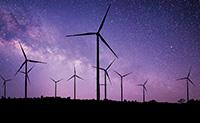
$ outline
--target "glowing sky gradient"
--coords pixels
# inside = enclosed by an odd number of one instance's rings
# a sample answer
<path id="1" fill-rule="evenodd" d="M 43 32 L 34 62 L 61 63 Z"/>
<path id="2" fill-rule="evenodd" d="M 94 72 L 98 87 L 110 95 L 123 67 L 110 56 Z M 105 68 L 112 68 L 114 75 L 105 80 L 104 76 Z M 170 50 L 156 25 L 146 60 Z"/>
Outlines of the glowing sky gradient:
<path id="1" fill-rule="evenodd" d="M 190 66 L 192 66 L 191 78 L 197 86 L 190 86 L 190 97 L 196 99 L 200 99 L 200 88 L 199 86 L 200 78 L 200 0 L 104 0 L 0 0 L 0 74 L 6 77 L 14 79 L 8 85 L 8 90 L 7 95 L 11 97 L 24 97 L 24 79 L 23 74 L 13 75 L 20 66 L 24 59 L 17 43 L 21 42 L 29 58 L 44 61 L 48 63 L 47 65 L 30 65 L 29 67 L 34 66 L 33 70 L 30 74 L 31 82 L 28 87 L 28 97 L 54 96 L 54 84 L 49 78 L 59 79 L 63 78 L 64 80 L 58 84 L 58 95 L 64 97 L 73 97 L 73 82 L 67 80 L 73 73 L 73 65 L 76 65 L 78 75 L 85 79 L 83 81 L 77 80 L 77 98 L 82 99 L 91 99 L 96 98 L 96 71 L 92 67 L 96 62 L 96 40 L 95 36 L 68 38 L 64 35 L 92 31 L 96 31 L 98 28 L 109 4 L 112 3 L 111 7 L 104 26 L 102 30 L 102 34 L 106 40 L 118 55 L 119 59 L 114 63 L 109 72 L 112 80 L 112 85 L 108 85 L 108 99 L 120 100 L 120 78 L 112 71 L 115 70 L 123 74 L 129 72 L 134 72 L 124 80 L 124 98 L 128 100 L 133 100 L 142 101 L 142 88 L 135 86 L 149 78 L 149 82 L 146 86 L 148 90 L 146 100 L 166 101 L 173 102 L 186 97 L 186 85 L 185 81 L 176 81 L 177 78 L 186 76 Z M 116 57 L 101 43 L 100 53 L 101 67 L 105 67 Z M 101 99 L 104 98 L 103 87 L 101 87 Z M 103 71 L 101 74 L 101 83 L 103 83 Z M 3 88 L 0 88 L 0 95 L 3 95 Z"/>

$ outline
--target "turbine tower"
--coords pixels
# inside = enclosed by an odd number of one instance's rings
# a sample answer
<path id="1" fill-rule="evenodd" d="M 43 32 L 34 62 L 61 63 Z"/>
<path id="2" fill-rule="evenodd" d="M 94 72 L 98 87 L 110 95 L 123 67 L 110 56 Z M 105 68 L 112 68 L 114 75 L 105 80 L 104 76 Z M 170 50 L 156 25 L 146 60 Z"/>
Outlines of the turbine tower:
<path id="1" fill-rule="evenodd" d="M 4 98 L 6 98 L 7 94 L 6 96 L 7 86 L 7 82 L 11 81 L 11 79 L 6 79 L 2 76 L 0 74 L 0 76 L 3 81 L 4 93 Z"/>
<path id="2" fill-rule="evenodd" d="M 23 63 L 21 65 L 17 71 L 15 75 L 17 75 L 18 71 L 19 73 L 23 66 L 24 66 L 25 80 L 25 98 L 27 98 L 27 86 L 28 76 L 27 78 L 28 74 L 28 63 L 38 63 L 47 64 L 44 62 L 33 60 L 28 59 L 26 54 L 25 53 L 25 52 L 21 44 L 22 43 L 19 43 L 21 50 L 25 59 Z"/>
<path id="3" fill-rule="evenodd" d="M 104 16 L 99 28 L 98 27 L 98 31 L 96 32 L 89 32 L 77 34 L 71 35 L 67 35 L 66 37 L 82 36 L 86 36 L 95 35 L 96 37 L 96 56 L 97 54 L 96 59 L 96 68 L 97 66 L 96 73 L 96 97 L 99 102 L 100 98 L 100 68 L 99 70 L 100 66 L 99 51 L 99 46 L 100 40 L 109 48 L 114 55 L 118 58 L 118 56 L 116 54 L 105 40 L 101 34 L 100 33 L 102 29 L 104 24 L 109 10 L 111 6 L 110 4 L 107 10 L 105 15 Z"/>
<path id="4" fill-rule="evenodd" d="M 189 83 L 190 83 L 195 86 L 195 85 L 191 79 L 190 77 L 191 73 L 192 66 L 191 68 L 190 66 L 189 71 L 186 77 L 180 78 L 176 80 L 186 80 L 186 86 L 187 98 L 187 102 L 188 102 L 190 98 L 189 97 Z"/>
<path id="5" fill-rule="evenodd" d="M 131 74 L 133 72 L 128 73 L 123 75 L 119 73 L 116 71 L 114 72 L 117 73 L 118 77 L 119 76 L 121 80 L 121 101 L 123 101 L 123 78 Z"/>
<path id="6" fill-rule="evenodd" d="M 55 79 L 50 78 L 55 84 L 55 99 L 57 96 L 57 82 L 58 84 L 61 80 L 62 82 L 62 79 L 58 80 L 53 80 Z"/>
<path id="7" fill-rule="evenodd" d="M 143 102 L 145 102 L 145 93 L 147 90 L 145 85 L 147 84 L 148 80 L 146 80 L 143 84 L 139 84 L 136 86 L 141 86 L 143 89 Z"/>
<path id="8" fill-rule="evenodd" d="M 71 76 L 67 81 L 71 80 L 73 77 L 74 81 L 74 99 L 76 99 L 76 78 L 83 80 L 81 77 L 76 74 L 76 69 L 74 65 L 74 75 Z"/>

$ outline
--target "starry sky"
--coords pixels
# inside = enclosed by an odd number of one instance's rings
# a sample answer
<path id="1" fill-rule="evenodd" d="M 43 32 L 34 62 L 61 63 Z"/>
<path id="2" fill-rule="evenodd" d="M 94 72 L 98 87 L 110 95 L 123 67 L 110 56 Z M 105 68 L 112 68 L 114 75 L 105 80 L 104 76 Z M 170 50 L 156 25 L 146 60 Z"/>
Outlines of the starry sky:
<path id="1" fill-rule="evenodd" d="M 109 72 L 111 77 L 112 83 L 108 85 L 108 99 L 116 100 L 120 100 L 120 79 L 113 71 L 115 70 L 122 74 L 133 72 L 124 79 L 124 99 L 142 101 L 142 88 L 135 85 L 146 82 L 144 81 L 150 79 L 146 86 L 147 89 L 146 100 L 152 100 L 173 102 L 186 97 L 186 81 L 176 81 L 176 79 L 187 75 L 190 66 L 192 66 L 191 78 L 196 86 L 190 85 L 190 97 L 196 99 L 200 98 L 200 35 L 200 0 L 0 0 L 0 74 L 6 78 L 12 78 L 12 81 L 7 84 L 8 88 L 7 95 L 11 97 L 24 97 L 24 75 L 19 73 L 16 77 L 14 74 L 22 63 L 24 59 L 18 43 L 21 42 L 24 48 L 28 58 L 47 62 L 47 65 L 39 64 L 29 64 L 29 68 L 34 67 L 29 75 L 31 81 L 28 85 L 28 97 L 54 96 L 54 83 L 48 78 L 63 79 L 58 85 L 58 95 L 62 97 L 69 97 L 73 98 L 73 81 L 66 81 L 73 73 L 73 66 L 76 66 L 78 75 L 85 79 L 77 81 L 77 98 L 82 99 L 96 99 L 96 71 L 92 66 L 96 65 L 96 36 L 91 36 L 67 38 L 66 35 L 70 34 L 86 32 L 97 31 L 108 6 L 111 2 L 112 4 L 101 33 L 112 48 L 119 57 L 114 63 Z M 100 67 L 106 67 L 115 57 L 105 45 L 101 41 L 100 46 Z M 101 86 L 101 99 L 104 99 L 104 88 Z M 104 83 L 102 71 L 100 82 Z M 0 91 L 0 95 L 3 95 L 3 89 L 1 85 Z"/>

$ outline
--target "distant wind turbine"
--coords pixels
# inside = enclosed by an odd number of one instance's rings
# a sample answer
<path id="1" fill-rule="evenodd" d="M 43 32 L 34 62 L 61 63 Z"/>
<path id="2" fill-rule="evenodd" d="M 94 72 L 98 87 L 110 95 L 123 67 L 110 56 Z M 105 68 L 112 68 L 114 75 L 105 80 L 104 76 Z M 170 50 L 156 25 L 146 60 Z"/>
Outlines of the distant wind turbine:
<path id="1" fill-rule="evenodd" d="M 110 77 L 108 73 L 109 68 L 111 67 L 115 60 L 113 60 L 106 68 L 102 68 L 100 67 L 99 69 L 103 71 L 104 71 L 104 84 L 100 84 L 103 86 L 104 86 L 104 95 L 105 95 L 104 99 L 107 100 L 107 79 L 108 77 L 110 84 L 111 82 L 111 81 Z M 92 66 L 95 68 L 96 68 L 98 67 Z"/>
<path id="2" fill-rule="evenodd" d="M 54 78 L 50 78 L 55 84 L 55 97 L 57 97 L 57 83 L 61 82 L 62 80 L 63 79 L 57 80 L 52 79 Z"/>
<path id="3" fill-rule="evenodd" d="M 192 66 L 191 68 L 190 66 L 189 71 L 186 77 L 180 78 L 176 80 L 186 80 L 186 87 L 187 91 L 186 89 L 187 93 L 187 103 L 189 100 L 189 83 L 190 83 L 195 86 L 195 85 L 191 79 L 190 77 L 191 73 Z"/>
<path id="4" fill-rule="evenodd" d="M 131 74 L 133 72 L 128 73 L 123 75 L 119 73 L 116 71 L 114 72 L 118 74 L 117 75 L 121 78 L 121 101 L 123 101 L 123 78 Z"/>
<path id="5" fill-rule="evenodd" d="M 71 76 L 68 80 L 68 81 L 72 79 L 73 77 L 74 81 L 74 99 L 76 99 L 76 78 L 83 80 L 83 78 L 82 78 L 76 74 L 76 69 L 74 65 L 74 75 Z"/>
<path id="6" fill-rule="evenodd" d="M 0 76 L 3 81 L 4 93 L 4 97 L 5 99 L 7 95 L 6 94 L 7 86 L 7 82 L 11 81 L 11 79 L 6 79 L 2 76 L 0 74 Z"/>
<path id="7" fill-rule="evenodd" d="M 144 83 L 144 84 L 139 84 L 136 86 L 141 86 L 143 89 L 143 102 L 145 102 L 145 91 L 147 91 L 146 86 L 144 85 L 146 85 L 148 81 L 147 79 Z"/>
<path id="8" fill-rule="evenodd" d="M 96 85 L 96 92 L 97 90 L 96 95 L 98 97 L 96 97 L 99 102 L 100 98 L 100 68 L 99 70 L 100 66 L 99 53 L 99 42 L 100 38 L 101 40 L 111 51 L 118 59 L 118 56 L 116 54 L 105 40 L 101 34 L 100 33 L 100 32 L 103 27 L 104 23 L 106 19 L 106 17 L 111 6 L 110 4 L 109 6 L 100 25 L 100 27 L 99 27 L 97 32 L 90 32 L 77 34 L 71 35 L 67 35 L 66 37 L 82 36 L 92 35 L 96 35 L 96 39 L 97 45 L 96 43 L 97 52 L 96 50 L 97 55 L 96 64 L 97 69 L 96 70 L 96 80 L 97 78 L 96 82 L 97 80 Z"/>
<path id="9" fill-rule="evenodd" d="M 25 76 L 25 98 L 27 98 L 27 88 L 28 74 L 28 63 L 38 63 L 47 64 L 44 62 L 33 60 L 28 59 L 22 46 L 20 42 L 19 44 L 21 49 L 24 57 L 26 59 L 24 61 L 17 71 L 15 75 L 17 75 L 18 71 L 19 73 L 23 66 L 26 68 L 24 68 L 25 70 L 24 69 Z"/>

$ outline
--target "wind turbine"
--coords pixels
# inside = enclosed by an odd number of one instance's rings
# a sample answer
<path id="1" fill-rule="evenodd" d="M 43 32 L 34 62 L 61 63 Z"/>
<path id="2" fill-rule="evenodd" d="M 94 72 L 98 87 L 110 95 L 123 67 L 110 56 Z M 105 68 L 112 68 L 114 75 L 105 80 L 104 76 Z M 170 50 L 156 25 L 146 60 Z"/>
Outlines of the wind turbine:
<path id="1" fill-rule="evenodd" d="M 21 49 L 24 57 L 25 59 L 23 63 L 21 65 L 17 71 L 15 75 L 17 75 L 18 71 L 19 73 L 22 68 L 24 65 L 24 69 L 26 70 L 24 70 L 25 76 L 25 98 L 27 98 L 27 86 L 28 76 L 27 78 L 28 74 L 28 63 L 38 63 L 47 64 L 44 62 L 34 60 L 28 59 L 22 46 L 20 42 L 19 44 Z"/>
<path id="2" fill-rule="evenodd" d="M 195 85 L 191 79 L 190 77 L 192 66 L 191 68 L 190 66 L 189 71 L 186 77 L 180 78 L 176 80 L 186 80 L 186 84 L 187 94 L 187 103 L 189 100 L 189 83 L 190 83 L 195 86 Z"/>
<path id="3" fill-rule="evenodd" d="M 96 32 L 89 32 L 77 34 L 72 35 L 68 35 L 65 37 L 72 37 L 79 36 L 83 36 L 96 35 L 96 43 L 97 41 L 96 46 L 97 50 L 96 51 L 97 56 L 96 59 L 96 68 L 97 66 L 96 73 L 96 87 L 97 85 L 96 92 L 96 97 L 99 102 L 100 98 L 100 71 L 99 67 L 100 67 L 99 50 L 99 44 L 100 40 L 99 42 L 100 38 L 101 40 L 111 51 L 114 55 L 118 58 L 118 57 L 108 44 L 100 33 L 100 32 L 102 29 L 106 18 L 109 10 L 111 6 L 111 4 L 110 4 L 107 10 L 105 15 L 104 16 L 99 28 L 98 27 L 98 31 Z"/>
<path id="4" fill-rule="evenodd" d="M 121 101 L 123 101 L 123 78 L 131 74 L 133 72 L 128 73 L 123 75 L 119 73 L 116 71 L 114 72 L 118 74 L 117 75 L 121 78 Z"/>
<path id="5" fill-rule="evenodd" d="M 103 86 L 104 86 L 104 90 L 105 100 L 107 100 L 107 79 L 108 77 L 110 84 L 111 82 L 111 81 L 110 77 L 108 73 L 109 68 L 111 67 L 115 60 L 115 58 L 106 68 L 102 68 L 100 67 L 99 69 L 103 71 L 104 71 L 104 84 L 100 84 Z M 98 67 L 92 66 L 95 68 L 96 68 Z"/>
<path id="6" fill-rule="evenodd" d="M 0 74 L 0 76 L 3 81 L 4 93 L 4 98 L 6 98 L 6 94 L 7 86 L 7 82 L 11 81 L 11 79 L 6 79 L 2 76 Z"/>
<path id="7" fill-rule="evenodd" d="M 147 79 L 143 84 L 139 84 L 136 86 L 141 86 L 143 89 L 143 102 L 145 102 L 145 91 L 147 91 L 145 84 L 146 85 L 148 81 Z"/>
<path id="8" fill-rule="evenodd" d="M 55 97 L 57 97 L 57 82 L 58 84 L 61 80 L 62 82 L 62 79 L 58 80 L 53 80 L 55 79 L 50 78 L 55 84 Z"/>
<path id="9" fill-rule="evenodd" d="M 74 99 L 76 99 L 76 78 L 83 80 L 81 77 L 76 74 L 76 69 L 74 65 L 74 75 L 71 76 L 67 81 L 71 80 L 73 77 L 74 81 Z"/>

